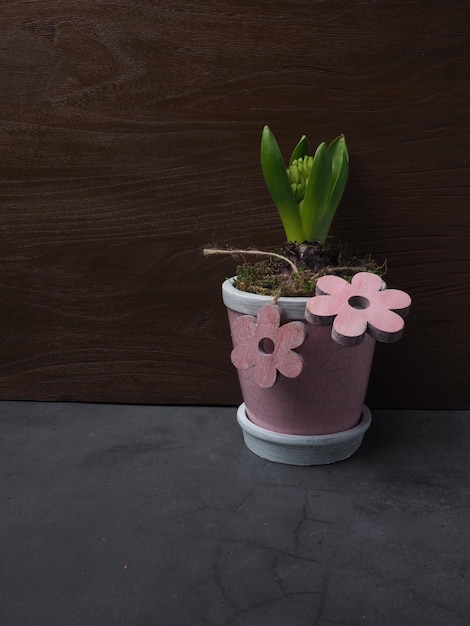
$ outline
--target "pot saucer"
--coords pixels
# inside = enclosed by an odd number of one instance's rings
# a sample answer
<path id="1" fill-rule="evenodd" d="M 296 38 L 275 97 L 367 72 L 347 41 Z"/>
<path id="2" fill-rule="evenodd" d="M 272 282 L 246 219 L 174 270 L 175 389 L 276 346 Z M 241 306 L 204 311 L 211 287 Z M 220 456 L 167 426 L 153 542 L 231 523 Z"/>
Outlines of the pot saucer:
<path id="1" fill-rule="evenodd" d="M 354 427 L 345 431 L 323 435 L 294 435 L 275 432 L 259 427 L 249 420 L 246 414 L 245 402 L 239 406 L 237 413 L 237 420 L 242 430 L 246 446 L 256 455 L 267 460 L 279 463 L 304 466 L 329 464 L 349 458 L 361 445 L 364 434 L 371 424 L 371 414 L 369 408 L 364 404 L 359 423 Z"/>

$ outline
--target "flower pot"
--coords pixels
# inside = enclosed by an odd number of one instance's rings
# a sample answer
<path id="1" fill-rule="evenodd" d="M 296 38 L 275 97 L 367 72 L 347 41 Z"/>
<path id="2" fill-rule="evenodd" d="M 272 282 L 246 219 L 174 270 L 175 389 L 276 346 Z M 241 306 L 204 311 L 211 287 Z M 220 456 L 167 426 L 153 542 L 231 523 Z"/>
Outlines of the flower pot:
<path id="1" fill-rule="evenodd" d="M 349 449 L 347 456 L 353 453 L 362 442 L 357 440 L 357 433 L 352 431 L 363 418 L 364 402 L 376 340 L 367 335 L 362 343 L 353 347 L 341 345 L 332 340 L 330 327 L 306 324 L 306 339 L 295 351 L 302 357 L 304 365 L 301 373 L 294 379 L 279 374 L 274 386 L 267 388 L 260 387 L 254 379 L 255 367 L 237 370 L 244 403 L 243 413 L 250 423 L 266 432 L 296 436 L 298 445 L 303 445 L 303 461 L 308 461 L 308 446 L 312 450 L 311 463 L 305 462 L 301 464 L 314 464 L 318 462 L 316 452 L 319 446 L 325 446 L 318 437 L 351 431 L 351 438 L 357 443 L 354 449 Z M 223 301 L 227 308 L 234 347 L 237 348 L 237 338 L 233 332 L 234 321 L 242 315 L 256 315 L 261 308 L 272 301 L 271 296 L 262 296 L 237 290 L 230 279 L 224 282 L 222 288 Z M 308 298 L 279 298 L 277 302 L 281 312 L 281 324 L 292 321 L 305 321 L 305 309 Z M 270 458 L 269 444 L 256 453 L 265 458 L 282 462 L 293 462 L 292 458 L 282 460 L 278 448 L 283 446 L 278 437 L 275 454 L 276 458 Z M 345 458 L 343 450 L 335 450 L 333 446 L 328 453 L 320 457 L 327 463 Z M 246 436 L 245 421 L 241 420 L 239 412 L 239 422 Z M 244 438 L 252 442 L 253 432 Z M 259 431 L 256 436 L 260 437 L 264 434 Z M 286 440 L 285 447 L 290 447 Z M 306 440 L 301 443 L 302 436 Z"/>
<path id="2" fill-rule="evenodd" d="M 315 296 L 311 298 L 278 298 L 275 303 L 270 296 L 261 296 L 236 289 L 231 278 L 222 284 L 222 297 L 227 308 L 233 345 L 231 360 L 236 367 L 244 402 L 239 408 L 237 416 L 248 448 L 260 456 L 273 461 L 298 465 L 314 465 L 339 461 L 349 457 L 357 450 L 370 423 L 370 412 L 364 404 L 376 340 L 389 343 L 400 339 L 404 325 L 403 318 L 408 312 L 412 300 L 407 293 L 396 289 L 388 289 L 380 277 L 369 272 L 357 272 L 349 282 L 335 275 L 325 275 L 318 279 Z"/>

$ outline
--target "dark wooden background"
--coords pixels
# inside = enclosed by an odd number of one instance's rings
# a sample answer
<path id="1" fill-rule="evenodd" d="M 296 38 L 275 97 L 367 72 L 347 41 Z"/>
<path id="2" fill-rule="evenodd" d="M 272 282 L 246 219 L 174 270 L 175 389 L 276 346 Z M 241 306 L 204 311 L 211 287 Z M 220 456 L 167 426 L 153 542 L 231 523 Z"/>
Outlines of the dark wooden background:
<path id="1" fill-rule="evenodd" d="M 145 403 L 236 404 L 240 398 L 235 372 L 230 364 L 228 328 L 220 295 L 220 282 L 235 271 L 235 262 L 227 258 L 202 258 L 201 249 L 207 243 L 268 248 L 283 242 L 283 231 L 267 193 L 259 167 L 259 143 L 262 126 L 268 122 L 287 153 L 304 131 L 315 144 L 345 132 L 351 155 L 351 180 L 331 232 L 356 250 L 389 260 L 388 285 L 407 290 L 415 300 L 405 336 L 398 344 L 378 346 L 369 395 L 371 407 L 469 408 L 469 216 L 468 208 L 469 54 L 469 4 L 458 0 L 331 0 L 327 1 L 160 0 L 14 1 L 0 3 L 0 398 Z"/>

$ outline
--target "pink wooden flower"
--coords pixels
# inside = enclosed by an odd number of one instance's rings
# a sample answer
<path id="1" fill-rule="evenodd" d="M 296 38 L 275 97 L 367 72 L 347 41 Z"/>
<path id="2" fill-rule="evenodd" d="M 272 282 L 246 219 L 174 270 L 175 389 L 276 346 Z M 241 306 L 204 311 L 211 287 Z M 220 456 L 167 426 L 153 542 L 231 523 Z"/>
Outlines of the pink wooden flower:
<path id="1" fill-rule="evenodd" d="M 283 375 L 289 378 L 295 378 L 301 373 L 303 366 L 302 357 L 293 350 L 298 347 L 304 342 L 306 335 L 305 325 L 299 321 L 293 321 L 280 326 L 280 314 L 278 305 L 268 304 L 260 308 L 256 317 L 249 315 L 240 316 L 234 322 L 232 328 L 232 335 L 234 346 L 231 356 L 232 363 L 238 369 L 246 369 L 254 367 L 253 379 L 260 387 L 267 388 L 273 386 L 276 380 L 278 371 Z"/>
<path id="2" fill-rule="evenodd" d="M 337 343 L 344 345 L 356 345 L 362 342 L 366 332 L 376 339 L 385 342 L 393 342 L 401 337 L 404 326 L 403 318 L 408 312 L 411 302 L 410 296 L 402 291 L 394 289 L 382 289 L 382 279 L 377 275 L 366 272 L 361 272 L 353 276 L 351 283 L 337 276 L 331 275 L 321 277 L 317 282 L 316 295 L 307 301 L 306 310 L 306 319 L 311 323 L 323 325 L 333 324 L 332 337 Z"/>

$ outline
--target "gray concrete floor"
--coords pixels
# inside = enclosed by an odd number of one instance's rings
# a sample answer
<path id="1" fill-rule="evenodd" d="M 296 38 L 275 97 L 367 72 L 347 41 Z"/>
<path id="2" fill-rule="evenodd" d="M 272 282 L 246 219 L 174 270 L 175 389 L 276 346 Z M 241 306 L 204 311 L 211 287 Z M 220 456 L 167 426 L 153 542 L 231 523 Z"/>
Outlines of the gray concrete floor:
<path id="1" fill-rule="evenodd" d="M 1 441 L 1 496 L 0 623 L 4 626 L 117 626 L 321 626 L 326 625 L 467 626 L 470 622 L 470 454 L 470 412 L 374 411 L 372 425 L 359 452 L 353 458 L 330 466 L 303 468 L 279 465 L 259 459 L 245 448 L 233 408 L 124 406 L 79 404 L 0 402 Z"/>

